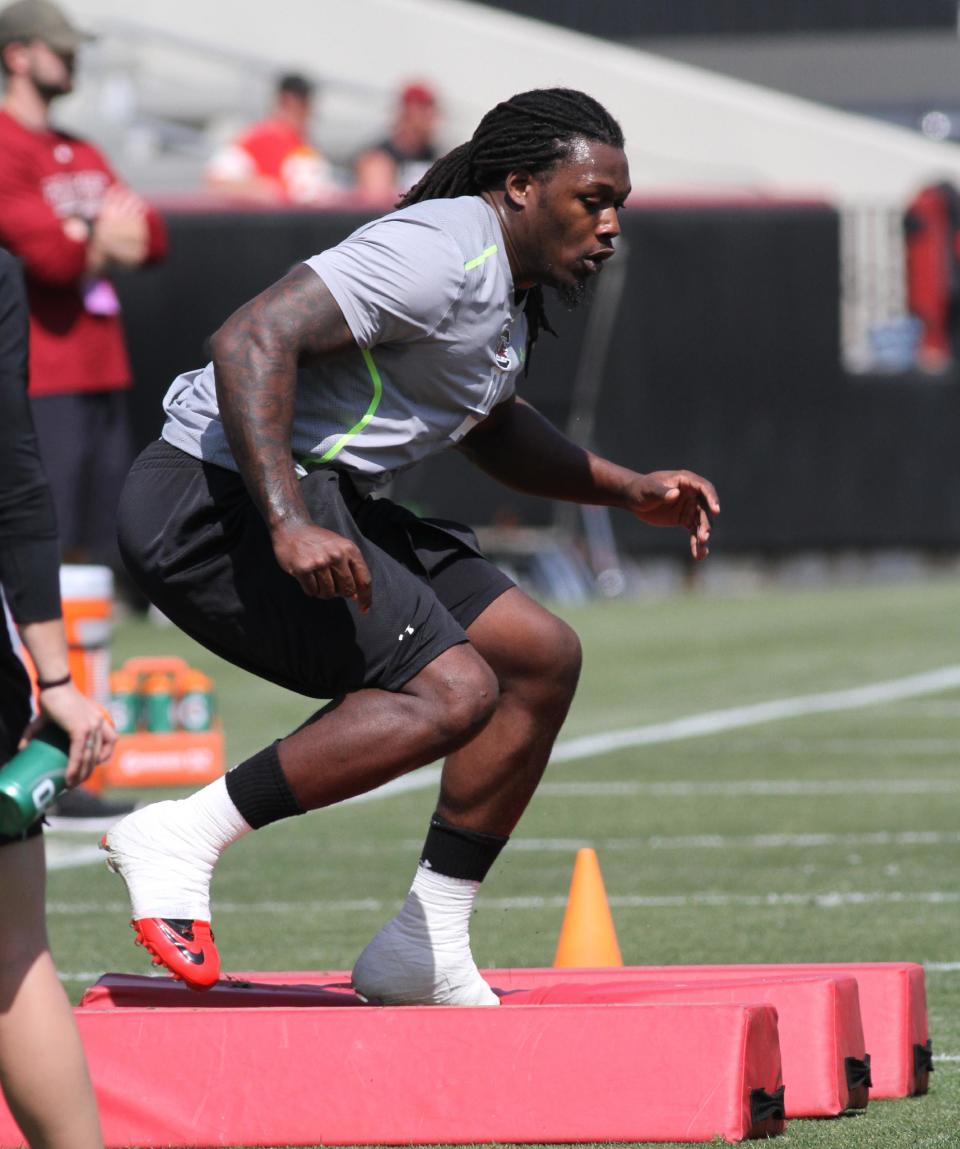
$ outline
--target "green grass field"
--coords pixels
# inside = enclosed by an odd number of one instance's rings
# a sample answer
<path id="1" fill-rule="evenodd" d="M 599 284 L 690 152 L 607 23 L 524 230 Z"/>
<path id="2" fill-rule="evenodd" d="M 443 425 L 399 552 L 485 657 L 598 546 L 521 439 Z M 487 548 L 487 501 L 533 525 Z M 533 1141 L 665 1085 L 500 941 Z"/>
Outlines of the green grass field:
<path id="1" fill-rule="evenodd" d="M 863 1115 L 831 1121 L 792 1121 L 782 1143 L 793 1149 L 960 1147 L 960 735 L 960 686 L 917 695 L 593 754 L 556 763 L 484 889 L 473 925 L 474 954 L 483 966 L 551 965 L 577 846 L 597 849 L 626 964 L 908 960 L 925 963 L 936 1072 L 925 1098 L 874 1103 Z M 706 712 L 870 685 L 960 663 L 960 585 L 934 581 L 811 591 L 772 591 L 741 598 L 689 596 L 646 602 L 604 602 L 563 612 L 585 642 L 585 677 L 562 740 L 661 723 Z M 433 787 L 308 815 L 249 836 L 223 858 L 213 889 L 217 939 L 226 969 L 345 969 L 406 893 L 432 806 Z M 54 952 L 73 999 L 103 970 L 147 971 L 146 957 L 133 947 L 123 884 L 100 864 L 53 869 L 48 887 Z M 215 677 L 232 764 L 293 727 L 313 709 L 310 702 L 267 686 L 212 658 L 171 629 L 130 622 L 117 628 L 113 664 L 133 654 L 181 653 Z M 50 834 L 51 860 L 58 866 L 72 847 L 91 845 L 91 836 Z"/>

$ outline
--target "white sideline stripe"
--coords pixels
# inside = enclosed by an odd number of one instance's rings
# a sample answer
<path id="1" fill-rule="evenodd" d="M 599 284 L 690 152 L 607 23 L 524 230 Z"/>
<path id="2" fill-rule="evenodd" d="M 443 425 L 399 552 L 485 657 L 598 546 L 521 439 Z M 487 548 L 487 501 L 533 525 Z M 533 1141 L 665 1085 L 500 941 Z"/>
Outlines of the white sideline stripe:
<path id="1" fill-rule="evenodd" d="M 668 722 L 578 738 L 557 746 L 552 761 L 561 762 L 631 746 L 647 745 L 715 734 L 721 731 L 806 715 L 855 709 L 960 687 L 960 665 L 952 665 L 932 671 L 855 688 L 795 697 L 704 713 Z"/>
<path id="2" fill-rule="evenodd" d="M 652 745 L 711 735 L 719 732 L 809 714 L 841 711 L 926 695 L 960 687 L 960 664 L 924 673 L 850 689 L 789 698 L 746 706 L 701 713 L 669 722 L 586 736 L 557 744 L 550 759 L 552 763 L 567 762 L 631 746 Z M 846 790 L 841 783 L 812 783 L 820 789 L 802 789 L 803 783 L 794 783 L 792 789 L 718 789 L 714 787 L 757 786 L 761 783 L 684 783 L 650 783 L 647 790 L 620 790 L 613 793 L 644 793 L 667 796 L 708 795 L 724 796 L 747 793 L 818 794 L 865 793 L 866 787 L 851 783 Z M 432 765 L 389 782 L 380 788 L 347 800 L 354 803 L 377 800 L 437 786 L 442 766 Z M 883 794 L 951 793 L 960 788 L 960 784 L 916 782 L 869 784 L 869 792 Z M 96 863 L 99 855 L 89 847 L 78 847 L 47 863 L 52 870 Z M 539 793 L 551 792 L 557 783 L 543 783 Z M 772 787 L 790 785 L 782 782 L 763 784 Z M 587 796 L 591 791 L 582 791 L 568 796 Z"/>
<path id="3" fill-rule="evenodd" d="M 652 782 L 637 781 L 585 783 L 543 782 L 537 790 L 542 797 L 614 797 L 619 796 L 686 797 L 800 796 L 881 795 L 913 796 L 960 792 L 960 780 L 932 779 L 848 781 L 840 780 L 808 781 L 776 779 L 757 779 L 714 783 L 698 781 Z M 608 850 L 740 848 L 754 849 L 840 845 L 859 846 L 908 845 L 950 845 L 960 843 L 960 833 L 926 831 L 882 832 L 858 834 L 766 834 L 743 836 L 704 835 L 621 839 L 513 839 L 510 851 L 564 852 L 599 845 Z M 67 846 L 60 840 L 53 846 L 47 838 L 47 866 L 51 871 L 104 862 L 104 854 L 95 846 Z M 418 849 L 422 843 L 405 841 L 386 849 Z M 377 852 L 365 844 L 355 852 L 367 856 Z M 360 797 L 388 796 L 381 790 Z"/>
<path id="4" fill-rule="evenodd" d="M 705 891 L 679 895 L 615 895 L 607 897 L 611 908 L 681 908 L 693 906 L 720 907 L 738 906 L 751 907 L 774 907 L 791 906 L 830 909 L 846 906 L 902 904 L 960 904 L 960 890 L 915 892 L 897 891 L 836 891 L 800 893 L 732 894 Z M 216 902 L 213 908 L 217 914 L 244 913 L 328 913 L 383 912 L 389 908 L 399 907 L 400 902 L 369 898 L 348 900 L 278 901 L 252 902 Z M 567 906 L 567 895 L 529 896 L 494 898 L 478 897 L 477 906 L 485 910 L 544 909 L 561 909 Z M 55 903 L 48 904 L 48 914 L 68 915 L 110 913 L 130 913 L 127 903 Z"/>
<path id="5" fill-rule="evenodd" d="M 54 846 L 47 837 L 46 842 L 46 859 L 47 869 L 51 871 L 78 867 L 104 861 L 105 855 L 98 846 L 82 845 L 66 845 L 58 841 Z"/>
<path id="6" fill-rule="evenodd" d="M 925 967 L 928 971 L 937 972 L 960 972 L 960 961 L 955 962 L 931 962 L 925 963 Z"/>
<path id="7" fill-rule="evenodd" d="M 626 852 L 647 850 L 820 848 L 827 847 L 941 846 L 960 844 L 960 831 L 875 831 L 859 833 L 773 833 L 746 835 L 707 834 L 678 836 L 653 835 L 624 838 L 533 838 L 513 837 L 509 847 L 511 853 L 572 853 L 581 848 L 594 847 L 609 852 Z M 368 842 L 343 843 L 337 847 L 338 855 L 346 857 L 370 857 L 415 852 L 422 848 L 422 839 L 405 839 L 375 845 Z M 53 857 L 48 852 L 47 864 L 50 871 L 105 861 L 105 855 L 97 847 L 87 846 L 66 847 L 59 841 Z"/>
<path id="8" fill-rule="evenodd" d="M 960 665 L 951 665 L 932 671 L 849 689 L 792 697 L 739 707 L 705 712 L 671 721 L 586 736 L 559 743 L 550 758 L 553 764 L 577 760 L 629 747 L 659 744 L 707 736 L 729 730 L 812 714 L 845 711 L 944 691 L 960 687 Z M 440 766 L 434 765 L 401 777 L 374 791 L 352 798 L 352 802 L 367 801 L 415 791 L 436 785 L 440 777 Z"/>
<path id="9" fill-rule="evenodd" d="M 916 739 L 820 738 L 812 737 L 802 738 L 744 737 L 724 744 L 722 748 L 710 746 L 711 750 L 723 749 L 724 754 L 730 750 L 742 754 L 769 754 L 772 750 L 779 754 L 806 756 L 813 754 L 839 756 L 854 754 L 868 754 L 873 757 L 914 757 L 923 756 L 952 757 L 960 753 L 960 738 L 928 738 Z"/>
<path id="10" fill-rule="evenodd" d="M 509 847 L 510 852 L 572 852 L 581 848 L 594 846 L 610 852 L 646 849 L 721 849 L 735 848 L 758 849 L 798 847 L 807 848 L 830 846 L 888 846 L 925 845 L 930 846 L 960 844 L 960 832 L 914 831 L 893 832 L 878 831 L 862 833 L 777 833 L 746 835 L 730 835 L 714 834 L 683 836 L 658 836 L 627 838 L 558 839 L 512 838 Z M 412 839 L 402 844 L 405 849 L 418 849 L 421 843 Z"/>
<path id="11" fill-rule="evenodd" d="M 790 796 L 863 795 L 873 794 L 903 795 L 948 794 L 960 791 L 960 779 L 905 779 L 879 780 L 875 779 L 825 780 L 757 779 L 720 782 L 689 780 L 669 782 L 619 781 L 603 782 L 543 782 L 537 789 L 538 796 L 566 797 L 621 796 L 695 797 Z"/>

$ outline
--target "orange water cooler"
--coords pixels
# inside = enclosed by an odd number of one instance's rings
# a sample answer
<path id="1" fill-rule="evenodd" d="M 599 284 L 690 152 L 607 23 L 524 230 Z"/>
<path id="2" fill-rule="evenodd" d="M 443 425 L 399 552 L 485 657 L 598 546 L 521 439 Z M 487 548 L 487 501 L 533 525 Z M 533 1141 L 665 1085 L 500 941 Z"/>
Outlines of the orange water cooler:
<path id="1" fill-rule="evenodd" d="M 104 706 L 109 702 L 110 647 L 113 606 L 113 573 L 108 567 L 95 565 L 63 565 L 60 570 L 60 589 L 69 656 L 70 671 L 74 682 L 84 694 Z"/>
<path id="2" fill-rule="evenodd" d="M 109 704 L 110 646 L 112 630 L 114 583 L 112 571 L 106 566 L 77 564 L 60 566 L 60 589 L 64 624 L 68 646 L 69 668 L 74 684 L 85 694 L 103 706 Z M 101 791 L 106 781 L 105 772 L 103 767 L 97 769 L 84 785 L 88 790 Z"/>
<path id="3" fill-rule="evenodd" d="M 96 769 L 84 786 L 97 791 L 107 787 L 183 785 L 201 785 L 224 773 L 224 740 L 221 724 L 209 708 L 212 701 L 212 682 L 198 671 L 191 669 L 184 660 L 172 657 L 149 657 L 129 659 L 118 674 L 111 676 L 111 647 L 113 604 L 113 574 L 107 566 L 65 565 L 60 570 L 60 587 L 71 677 L 84 694 L 111 710 L 119 736 L 112 758 Z M 164 724 L 146 723 L 138 708 L 153 681 L 164 685 L 170 712 Z M 133 708 L 122 722 L 118 720 L 117 686 L 121 678 L 125 680 L 124 701 Z M 208 707 L 206 720 L 198 721 L 198 685 L 204 688 Z"/>

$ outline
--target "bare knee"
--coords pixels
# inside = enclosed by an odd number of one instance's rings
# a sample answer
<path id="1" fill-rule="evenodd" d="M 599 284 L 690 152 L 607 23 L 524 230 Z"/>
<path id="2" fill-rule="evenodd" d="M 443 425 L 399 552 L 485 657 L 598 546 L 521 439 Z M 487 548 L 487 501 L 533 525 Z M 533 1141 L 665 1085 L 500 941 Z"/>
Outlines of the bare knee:
<path id="1" fill-rule="evenodd" d="M 447 749 L 464 744 L 481 731 L 495 711 L 500 696 L 496 675 L 483 659 L 466 643 L 446 651 L 417 677 L 418 692 L 429 703 L 432 725 Z"/>
<path id="2" fill-rule="evenodd" d="M 572 698 L 577 686 L 582 666 L 582 646 L 578 635 L 568 624 L 551 615 L 552 628 L 549 643 L 552 652 L 551 664 L 558 687 Z"/>
<path id="3" fill-rule="evenodd" d="M 575 693 L 582 665 L 582 650 L 579 637 L 569 624 L 544 610 L 525 637 L 525 657 L 508 670 L 506 680 L 533 704 L 548 708 L 560 707 L 565 712 Z"/>
<path id="4" fill-rule="evenodd" d="M 582 658 L 580 641 L 575 630 L 516 588 L 502 596 L 478 618 L 469 631 L 471 642 L 496 671 L 501 691 L 545 719 L 564 714 L 574 695 L 581 670 Z"/>

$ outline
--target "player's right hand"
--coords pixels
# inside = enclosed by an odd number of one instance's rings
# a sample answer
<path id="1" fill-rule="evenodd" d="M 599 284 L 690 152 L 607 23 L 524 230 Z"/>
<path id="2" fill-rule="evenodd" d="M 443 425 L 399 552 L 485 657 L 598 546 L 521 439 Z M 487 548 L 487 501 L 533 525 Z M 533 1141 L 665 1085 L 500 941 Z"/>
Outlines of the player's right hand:
<path id="1" fill-rule="evenodd" d="M 372 598 L 372 585 L 370 573 L 360 550 L 353 542 L 335 533 L 312 524 L 296 523 L 279 525 L 271 532 L 274 553 L 280 568 L 296 579 L 306 595 L 323 599 L 342 597 L 355 600 L 360 610 L 365 613 L 370 609 Z"/>

